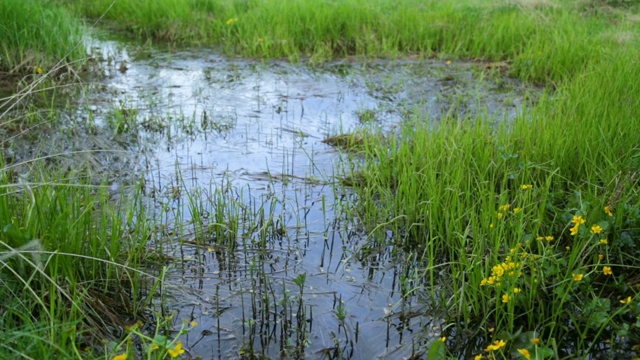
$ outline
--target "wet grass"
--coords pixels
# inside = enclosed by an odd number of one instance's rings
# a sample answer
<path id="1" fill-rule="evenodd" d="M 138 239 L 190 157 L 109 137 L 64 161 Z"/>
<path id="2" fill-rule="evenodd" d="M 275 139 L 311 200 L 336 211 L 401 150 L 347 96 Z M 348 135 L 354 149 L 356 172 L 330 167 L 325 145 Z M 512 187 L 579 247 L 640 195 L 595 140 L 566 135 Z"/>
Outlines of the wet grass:
<path id="1" fill-rule="evenodd" d="M 638 334 L 640 267 L 637 245 L 640 211 L 637 190 L 640 166 L 637 136 L 640 131 L 640 73 L 637 10 L 621 1 L 520 1 L 486 4 L 478 2 L 400 1 L 203 1 L 171 0 L 145 1 L 1 1 L 2 70 L 41 73 L 62 59 L 72 63 L 80 31 L 76 22 L 54 4 L 62 3 L 83 16 L 116 20 L 132 35 L 181 44 L 218 46 L 230 54 L 322 61 L 349 56 L 369 57 L 434 56 L 500 62 L 502 70 L 523 80 L 544 84 L 552 89 L 513 122 L 495 126 L 492 119 L 458 119 L 453 115 L 439 123 L 420 117 L 410 118 L 398 137 L 383 135 L 387 142 L 370 142 L 380 136 L 358 138 L 359 153 L 350 175 L 358 197 L 348 209 L 372 234 L 356 256 L 362 257 L 389 246 L 389 252 L 404 250 L 420 260 L 403 279 L 404 296 L 421 295 L 448 315 L 447 338 L 431 341 L 419 350 L 433 357 L 553 358 L 634 356 Z M 198 324 L 185 320 L 176 336 L 174 320 L 165 310 L 155 317 L 146 312 L 163 283 L 152 277 L 149 287 L 138 269 L 151 260 L 146 256 L 150 238 L 162 261 L 175 258 L 166 243 L 195 248 L 196 260 L 211 252 L 231 268 L 237 248 L 244 249 L 250 284 L 241 297 L 253 311 L 242 318 L 248 336 L 239 354 L 254 357 L 276 343 L 282 356 L 303 356 L 313 309 L 305 303 L 305 274 L 273 286 L 263 260 L 268 247 L 287 237 L 276 195 L 257 205 L 223 188 L 203 193 L 184 193 L 182 179 L 164 189 L 152 189 L 166 213 L 150 222 L 140 194 L 134 193 L 129 202 L 114 203 L 107 187 L 93 185 L 82 172 L 60 174 L 35 159 L 16 164 L 0 164 L 0 278 L 2 285 L 0 357 L 65 358 L 136 356 L 151 358 L 179 355 L 183 347 L 177 338 Z M 350 357 L 359 326 L 352 326 L 339 297 L 332 311 L 338 321 L 335 346 L 326 349 L 327 357 Z M 124 107 L 114 110 L 109 120 L 115 134 L 136 132 L 135 114 Z M 94 339 L 114 339 L 101 353 L 95 354 Z M 13 114 L 3 113 L 0 123 L 18 124 Z M 168 229 L 174 220 L 175 229 L 155 232 L 153 225 Z M 184 211 L 188 211 L 191 224 L 183 224 Z"/>
<path id="2" fill-rule="evenodd" d="M 365 145 L 366 158 L 359 172 L 347 174 L 360 179 L 356 188 L 359 197 L 354 210 L 383 243 L 388 243 L 388 230 L 394 231 L 393 245 L 412 249 L 423 257 L 424 265 L 416 277 L 429 279 L 430 284 L 416 289 L 447 310 L 451 329 L 447 342 L 452 354 L 459 357 L 486 356 L 548 358 L 631 356 L 631 347 L 640 336 L 636 329 L 639 269 L 637 243 L 640 209 L 636 190 L 640 167 L 640 155 L 634 134 L 640 129 L 634 119 L 640 115 L 638 63 L 636 49 L 621 49 L 604 60 L 591 62 L 582 72 L 559 86 L 555 95 L 545 95 L 537 105 L 524 111 L 514 122 L 495 127 L 489 119 L 451 119 L 435 124 L 422 118 L 412 119 L 390 147 L 372 143 Z"/>

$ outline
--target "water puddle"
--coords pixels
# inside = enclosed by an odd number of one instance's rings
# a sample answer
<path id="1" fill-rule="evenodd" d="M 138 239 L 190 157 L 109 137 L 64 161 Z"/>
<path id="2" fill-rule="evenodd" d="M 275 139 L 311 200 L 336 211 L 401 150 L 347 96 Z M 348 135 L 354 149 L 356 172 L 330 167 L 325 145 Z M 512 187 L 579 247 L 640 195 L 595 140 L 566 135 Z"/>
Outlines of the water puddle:
<path id="1" fill-rule="evenodd" d="M 210 50 L 167 51 L 118 42 L 92 40 L 91 47 L 102 76 L 85 91 L 67 128 L 80 126 L 96 139 L 70 140 L 71 130 L 49 138 L 65 138 L 65 150 L 74 153 L 84 148 L 106 150 L 99 163 L 111 173 L 138 173 L 158 232 L 150 244 L 170 257 L 168 310 L 174 310 L 178 327 L 182 319 L 197 321 L 198 325 L 184 339 L 184 346 L 193 358 L 216 359 L 263 357 L 268 358 L 404 358 L 421 352 L 429 342 L 441 335 L 442 318 L 411 292 L 418 269 L 408 253 L 383 248 L 364 257 L 358 250 L 369 240 L 355 217 L 343 204 L 354 196 L 333 176 L 342 156 L 341 151 L 322 142 L 326 137 L 380 127 L 389 133 L 411 115 L 420 115 L 435 122 L 445 116 L 487 114 L 501 120 L 513 117 L 523 103 L 528 89 L 500 75 L 491 75 L 479 64 L 405 60 L 360 62 L 340 61 L 313 68 L 284 62 L 230 59 Z"/>

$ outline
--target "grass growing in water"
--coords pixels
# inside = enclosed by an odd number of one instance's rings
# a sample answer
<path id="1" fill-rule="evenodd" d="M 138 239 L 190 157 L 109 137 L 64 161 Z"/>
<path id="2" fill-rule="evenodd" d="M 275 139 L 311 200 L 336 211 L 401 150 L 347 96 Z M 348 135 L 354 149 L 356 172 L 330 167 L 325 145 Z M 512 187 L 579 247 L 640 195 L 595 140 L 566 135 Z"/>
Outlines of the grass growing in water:
<path id="1" fill-rule="evenodd" d="M 606 338 L 617 348 L 623 336 L 636 339 L 635 321 L 638 200 L 633 190 L 637 182 L 636 119 L 638 115 L 637 46 L 630 40 L 637 36 L 637 22 L 608 8 L 578 7 L 567 1 L 526 7 L 524 2 L 481 5 L 475 2 L 361 1 L 197 1 L 79 1 L 76 8 L 92 18 L 101 15 L 108 5 L 115 4 L 106 16 L 122 21 L 131 32 L 140 36 L 221 46 L 230 53 L 266 57 L 311 58 L 318 61 L 351 55 L 387 56 L 447 54 L 463 58 L 510 61 L 510 73 L 526 80 L 557 85 L 558 92 L 527 112 L 511 126 L 494 129 L 479 121 L 472 123 L 446 122 L 433 129 L 415 122 L 389 149 L 370 148 L 370 166 L 360 197 L 364 218 L 375 224 L 388 223 L 387 217 L 404 219 L 394 228 L 402 243 L 423 254 L 428 263 L 423 272 L 436 286 L 442 284 L 436 275 L 443 268 L 448 287 L 432 296 L 451 295 L 452 305 L 445 302 L 453 323 L 461 328 L 447 340 L 450 347 L 470 335 L 486 336 L 482 352 L 536 358 L 590 353 Z M 32 284 L 36 261 L 11 250 L 21 245 L 41 252 L 36 246 L 77 254 L 89 251 L 92 257 L 112 259 L 122 249 L 110 249 L 96 239 L 115 247 L 123 234 L 89 226 L 96 217 L 93 194 L 69 192 L 70 184 L 57 189 L 46 187 L 29 200 L 29 195 L 2 194 L 5 243 L 11 246 L 8 250 L 7 284 L 24 284 L 51 297 L 45 302 L 31 296 L 29 312 L 35 307 L 58 324 L 77 324 L 73 305 L 82 301 L 65 301 L 55 282 L 42 281 L 44 289 Z M 68 356 L 78 336 L 61 334 L 25 315 L 20 304 L 9 306 L 7 329 L 18 324 L 37 341 L 34 350 L 26 341 L 10 351 L 41 357 L 52 349 Z M 76 300 L 78 284 L 98 278 L 117 279 L 117 268 L 104 270 L 94 258 L 78 269 L 71 269 L 67 258 L 58 255 L 45 261 L 48 277 L 68 279 L 63 290 Z M 19 50 L 6 68 L 16 68 L 25 56 Z M 21 332 L 6 333 L 5 344 L 15 344 Z M 7 45 L 5 54 L 28 46 Z M 36 208 L 41 220 L 28 216 Z M 49 46 L 42 53 L 63 47 Z M 27 274 L 12 270 L 27 267 Z M 7 181 L 7 189 L 19 187 Z M 14 6 L 25 2 L 2 2 Z"/>
<path id="2" fill-rule="evenodd" d="M 392 227 L 398 243 L 422 255 L 425 262 L 422 274 L 430 284 L 422 290 L 447 309 L 453 330 L 447 344 L 460 356 L 511 356 L 525 358 L 570 357 L 607 352 L 625 356 L 640 335 L 635 328 L 640 309 L 635 306 L 640 276 L 637 245 L 640 208 L 636 190 L 640 168 L 640 156 L 635 135 L 640 129 L 640 124 L 630 120 L 640 117 L 640 67 L 635 50 L 623 50 L 610 55 L 606 61 L 594 61 L 572 80 L 564 83 L 554 96 L 546 96 L 512 123 L 495 128 L 483 120 L 446 120 L 436 125 L 419 118 L 407 125 L 399 139 L 391 141 L 391 147 L 368 144 L 362 171 L 364 186 L 358 186 L 360 215 L 372 227 L 396 219 Z M 476 338 L 485 338 L 483 349 L 476 347 Z"/>

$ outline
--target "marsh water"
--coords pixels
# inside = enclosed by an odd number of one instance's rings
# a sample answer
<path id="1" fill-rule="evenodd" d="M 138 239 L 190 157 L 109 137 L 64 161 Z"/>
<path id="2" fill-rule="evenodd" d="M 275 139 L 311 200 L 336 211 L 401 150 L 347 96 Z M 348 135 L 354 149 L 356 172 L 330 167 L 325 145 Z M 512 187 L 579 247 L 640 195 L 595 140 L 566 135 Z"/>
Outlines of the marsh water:
<path id="1" fill-rule="evenodd" d="M 349 204 L 358 203 L 354 192 L 340 184 L 348 154 L 323 142 L 328 137 L 375 129 L 391 134 L 413 115 L 434 123 L 447 116 L 489 116 L 500 122 L 515 116 L 530 89 L 487 68 L 486 64 L 460 63 L 437 60 L 378 60 L 363 62 L 346 59 L 315 66 L 299 63 L 228 58 L 211 49 L 171 50 L 120 41 L 90 39 L 91 55 L 101 76 L 88 80 L 84 91 L 72 99 L 75 107 L 66 129 L 80 127 L 86 136 L 74 141 L 75 131 L 64 131 L 47 137 L 51 142 L 64 143 L 65 152 L 83 154 L 83 148 L 106 150 L 93 160 L 101 171 L 111 173 L 114 196 L 120 196 L 128 186 L 140 186 L 155 233 L 147 246 L 167 257 L 165 300 L 155 303 L 167 313 L 173 312 L 177 329 L 184 320 L 198 323 L 182 340 L 190 358 L 214 359 L 243 358 L 404 358 L 419 353 L 442 334 L 443 319 L 420 296 L 420 267 L 413 254 L 383 247 L 364 256 L 358 250 L 370 240 Z"/>

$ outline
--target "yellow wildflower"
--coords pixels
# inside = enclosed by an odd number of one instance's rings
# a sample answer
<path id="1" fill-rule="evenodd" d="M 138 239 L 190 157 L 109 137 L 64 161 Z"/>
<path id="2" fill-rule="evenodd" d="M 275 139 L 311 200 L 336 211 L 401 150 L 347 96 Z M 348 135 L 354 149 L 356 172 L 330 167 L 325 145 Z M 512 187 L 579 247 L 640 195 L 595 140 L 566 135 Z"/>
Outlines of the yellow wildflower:
<path id="1" fill-rule="evenodd" d="M 574 281 L 579 281 L 583 280 L 584 276 L 584 274 L 573 274 L 573 277 Z"/>
<path id="2" fill-rule="evenodd" d="M 517 294 L 521 292 L 521 289 L 516 287 L 516 288 L 513 289 L 513 291 L 516 295 Z"/>
<path id="3" fill-rule="evenodd" d="M 479 354 L 475 356 L 474 359 L 475 360 L 481 360 L 483 359 L 483 355 L 481 354 Z"/>
<path id="4" fill-rule="evenodd" d="M 198 325 L 197 321 L 194 320 L 190 322 L 190 326 L 192 327 L 196 327 Z"/>
<path id="5" fill-rule="evenodd" d="M 611 267 L 608 266 L 604 266 L 603 269 L 603 273 L 608 276 L 613 274 Z"/>
<path id="6" fill-rule="evenodd" d="M 608 240 L 606 239 L 602 239 L 598 242 L 600 242 L 600 244 L 606 245 L 608 244 Z"/>
<path id="7" fill-rule="evenodd" d="M 571 229 L 570 227 L 570 233 L 573 237 L 573 235 L 577 235 L 579 230 L 579 224 L 574 225 Z"/>
<path id="8" fill-rule="evenodd" d="M 504 211 L 508 211 L 510 209 L 510 205 L 508 204 L 506 204 L 501 206 L 500 205 L 499 210 Z"/>
<path id="9" fill-rule="evenodd" d="M 498 350 L 506 345 L 506 342 L 503 340 L 497 340 L 492 344 L 490 345 L 484 350 L 488 352 L 491 351 L 493 351 Z"/>
<path id="10" fill-rule="evenodd" d="M 184 353 L 185 351 L 182 347 L 182 343 L 180 340 L 175 346 L 174 348 L 170 349 L 167 350 L 168 354 L 173 358 L 175 358 Z"/>
<path id="11" fill-rule="evenodd" d="M 37 74 L 41 74 L 43 73 L 43 69 L 41 67 L 37 66 L 36 65 L 35 70 Z"/>
<path id="12" fill-rule="evenodd" d="M 591 228 L 591 233 L 593 234 L 597 234 L 601 233 L 603 229 L 598 224 L 594 224 Z"/>
<path id="13" fill-rule="evenodd" d="M 522 186 L 521 184 L 521 189 L 524 190 L 529 190 L 533 188 L 533 185 L 529 184 L 523 184 Z"/>
<path id="14" fill-rule="evenodd" d="M 535 239 L 538 241 L 542 241 L 545 240 L 545 237 L 541 236 L 539 236 Z"/>
<path id="15" fill-rule="evenodd" d="M 446 63 L 446 65 L 450 65 L 453 63 L 449 60 L 447 60 Z"/>
<path id="16" fill-rule="evenodd" d="M 598 256 L 599 260 L 603 260 L 604 258 L 604 254 L 599 254 Z"/>
<path id="17" fill-rule="evenodd" d="M 538 338 L 532 338 L 531 341 L 533 344 L 537 346 L 541 344 L 541 340 Z"/>
<path id="18" fill-rule="evenodd" d="M 448 339 L 444 336 L 440 338 L 440 341 L 445 342 L 446 342 L 446 339 Z"/>
<path id="19" fill-rule="evenodd" d="M 631 303 L 632 299 L 630 296 L 625 299 L 621 300 L 620 299 L 620 303 L 624 304 L 628 304 Z"/>
<path id="20" fill-rule="evenodd" d="M 581 216 L 573 216 L 572 221 L 574 224 L 579 225 L 583 224 L 587 221 Z"/>
<path id="21" fill-rule="evenodd" d="M 507 303 L 510 299 L 509 295 L 508 294 L 504 294 L 502 297 L 502 301 L 503 303 Z"/>
<path id="22" fill-rule="evenodd" d="M 231 24 L 238 21 L 238 18 L 228 18 L 230 19 L 226 20 L 226 24 L 228 25 L 232 25 Z"/>
<path id="23" fill-rule="evenodd" d="M 517 207 L 513 209 L 514 214 L 517 214 L 521 212 L 522 210 L 521 208 Z"/>
<path id="24" fill-rule="evenodd" d="M 125 353 L 121 354 L 120 354 L 113 357 L 112 360 L 126 360 L 127 358 L 127 354 Z"/>
<path id="25" fill-rule="evenodd" d="M 489 281 L 485 278 L 484 277 L 481 281 L 480 285 L 483 286 L 485 286 L 488 282 Z"/>
<path id="26" fill-rule="evenodd" d="M 612 209 L 610 205 L 608 205 L 604 207 L 604 210 L 607 215 L 611 217 L 613 216 Z"/>
<path id="27" fill-rule="evenodd" d="M 549 242 L 554 240 L 554 237 L 552 236 L 546 236 L 545 239 L 546 241 L 550 241 Z"/>
<path id="28" fill-rule="evenodd" d="M 498 220 L 499 219 L 502 219 L 504 215 L 503 213 L 499 212 L 497 215 Z"/>
<path id="29" fill-rule="evenodd" d="M 494 228 L 495 225 L 492 223 L 488 226 L 491 228 Z"/>
<path id="30" fill-rule="evenodd" d="M 529 360 L 531 359 L 531 355 L 529 351 L 526 349 L 517 349 L 518 353 L 519 353 L 524 356 L 527 360 Z"/>

